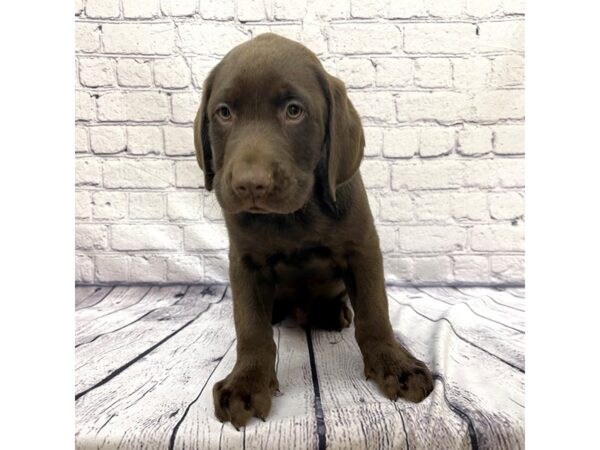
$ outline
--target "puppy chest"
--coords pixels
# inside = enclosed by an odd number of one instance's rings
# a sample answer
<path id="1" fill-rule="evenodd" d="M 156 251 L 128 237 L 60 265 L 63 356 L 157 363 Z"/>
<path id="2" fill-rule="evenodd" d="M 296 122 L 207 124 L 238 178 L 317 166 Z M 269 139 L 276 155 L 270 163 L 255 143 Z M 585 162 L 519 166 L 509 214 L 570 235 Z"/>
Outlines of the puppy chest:
<path id="1" fill-rule="evenodd" d="M 249 254 L 244 256 L 243 261 L 259 270 L 270 280 L 282 284 L 294 284 L 300 282 L 322 283 L 341 277 L 344 269 L 344 259 L 327 247 L 307 247 L 291 251 L 276 251 L 260 258 L 254 257 Z"/>

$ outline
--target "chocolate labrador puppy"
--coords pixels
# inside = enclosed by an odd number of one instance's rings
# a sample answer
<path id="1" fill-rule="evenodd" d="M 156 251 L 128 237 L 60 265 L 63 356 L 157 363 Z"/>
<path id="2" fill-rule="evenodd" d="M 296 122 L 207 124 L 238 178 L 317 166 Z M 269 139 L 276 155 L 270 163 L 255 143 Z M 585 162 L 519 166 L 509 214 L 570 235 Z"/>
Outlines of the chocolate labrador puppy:
<path id="1" fill-rule="evenodd" d="M 219 420 L 242 426 L 253 416 L 265 419 L 271 407 L 271 397 L 278 387 L 275 369 L 276 346 L 273 339 L 272 324 L 290 312 L 303 325 L 339 330 L 350 325 L 353 317 L 346 301 L 348 296 L 354 311 L 355 335 L 363 356 L 365 377 L 373 379 L 389 399 L 402 397 L 415 402 L 423 400 L 433 389 L 432 376 L 425 364 L 415 358 L 396 341 L 389 320 L 382 260 L 378 238 L 359 169 L 365 142 L 360 119 L 348 97 L 343 83 L 326 72 L 315 55 L 303 45 L 273 34 L 263 34 L 231 50 L 211 72 L 205 82 L 201 104 L 194 123 L 194 135 L 197 160 L 204 172 L 206 190 L 213 190 L 223 211 L 230 241 L 229 266 L 237 341 L 237 360 L 232 373 L 214 385 L 214 413 Z"/>

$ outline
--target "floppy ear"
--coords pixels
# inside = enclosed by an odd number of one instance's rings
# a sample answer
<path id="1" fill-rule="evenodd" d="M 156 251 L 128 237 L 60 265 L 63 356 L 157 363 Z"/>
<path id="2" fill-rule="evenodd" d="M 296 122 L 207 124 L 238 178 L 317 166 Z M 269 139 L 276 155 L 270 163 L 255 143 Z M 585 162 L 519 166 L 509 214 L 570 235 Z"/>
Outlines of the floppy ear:
<path id="1" fill-rule="evenodd" d="M 328 114 L 324 149 L 325 167 L 323 167 L 322 174 L 325 178 L 324 188 L 331 202 L 336 203 L 336 188 L 350 180 L 358 170 L 363 154 L 365 142 L 364 135 L 360 119 L 347 94 L 343 82 L 329 74 L 325 74 L 326 80 L 324 87 L 328 104 Z"/>
<path id="2" fill-rule="evenodd" d="M 208 191 L 212 190 L 214 174 L 213 159 L 212 150 L 208 133 L 208 128 L 207 105 L 212 85 L 212 73 L 204 83 L 202 98 L 200 108 L 198 109 L 194 123 L 194 143 L 197 162 L 204 173 L 205 181 L 205 187 Z"/>

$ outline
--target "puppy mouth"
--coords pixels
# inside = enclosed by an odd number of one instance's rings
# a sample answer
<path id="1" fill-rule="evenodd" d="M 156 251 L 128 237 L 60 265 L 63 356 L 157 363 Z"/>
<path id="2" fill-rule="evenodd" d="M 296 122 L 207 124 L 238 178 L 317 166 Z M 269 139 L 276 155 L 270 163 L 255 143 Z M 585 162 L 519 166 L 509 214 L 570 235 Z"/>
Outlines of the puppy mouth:
<path id="1" fill-rule="evenodd" d="M 266 214 L 273 213 L 273 211 L 269 211 L 268 209 L 254 205 L 243 210 L 243 212 L 246 212 L 254 214 Z"/>

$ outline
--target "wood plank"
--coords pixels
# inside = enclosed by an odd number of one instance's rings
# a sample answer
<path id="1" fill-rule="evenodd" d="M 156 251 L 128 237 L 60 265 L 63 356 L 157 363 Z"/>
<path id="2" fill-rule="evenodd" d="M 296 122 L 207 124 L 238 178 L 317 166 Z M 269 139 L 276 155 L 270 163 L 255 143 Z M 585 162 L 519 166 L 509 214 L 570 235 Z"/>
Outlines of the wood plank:
<path id="1" fill-rule="evenodd" d="M 418 314 L 422 314 L 430 319 L 438 322 L 445 321 L 452 324 L 453 331 L 459 336 L 467 340 L 472 346 L 477 347 L 524 371 L 524 344 L 523 333 L 475 314 L 472 309 L 479 309 L 485 315 L 490 315 L 480 308 L 468 308 L 464 302 L 455 301 L 448 296 L 444 298 L 448 303 L 438 301 L 424 293 L 417 293 L 410 289 L 388 288 L 388 296 L 393 298 L 402 305 L 409 306 Z M 474 303 L 479 299 L 473 299 Z M 449 303 L 455 303 L 452 307 Z"/>
<path id="2" fill-rule="evenodd" d="M 165 322 L 176 321 L 187 321 L 188 325 L 108 382 L 90 391 L 76 402 L 76 448 L 153 449 L 164 449 L 168 447 L 172 431 L 198 392 L 199 387 L 204 385 L 225 354 L 233 347 L 234 331 L 230 323 L 232 309 L 230 300 L 219 302 L 223 288 L 217 288 L 212 296 L 200 296 L 201 287 L 189 290 L 182 303 L 164 308 L 162 315 L 153 315 L 144 320 L 146 328 L 154 332 Z M 138 346 L 138 352 L 146 345 L 130 344 Z"/>
<path id="3" fill-rule="evenodd" d="M 142 319 L 120 330 L 103 335 L 91 342 L 75 348 L 76 376 L 75 388 L 77 393 L 83 392 L 95 385 L 151 347 L 178 330 L 197 315 L 208 309 L 209 305 L 222 297 L 225 287 L 215 287 L 209 290 L 201 286 L 192 286 L 178 303 L 169 307 L 159 308 Z"/>
<path id="4" fill-rule="evenodd" d="M 254 417 L 243 430 L 236 431 L 231 424 L 221 424 L 214 418 L 212 392 L 212 384 L 228 375 L 235 363 L 235 348 L 228 352 L 195 403 L 190 407 L 187 415 L 178 428 L 174 442 L 174 448 L 180 449 L 187 448 L 250 448 L 271 449 L 276 450 L 286 448 L 316 448 L 316 422 L 313 406 L 314 396 L 308 350 L 304 331 L 293 322 L 287 321 L 274 328 L 278 351 L 276 365 L 281 394 L 274 397 L 271 412 L 264 423 Z"/>
<path id="5" fill-rule="evenodd" d="M 145 295 L 149 292 L 151 288 L 147 286 L 134 286 L 130 287 L 124 286 L 117 286 L 100 302 L 89 307 L 81 308 L 75 311 L 75 321 L 77 329 L 82 326 L 87 322 L 94 320 L 115 312 L 124 309 L 141 301 Z"/>
<path id="6" fill-rule="evenodd" d="M 524 290 L 521 291 L 523 295 L 515 295 L 520 291 L 517 289 L 505 290 L 501 290 L 489 288 L 475 287 L 470 287 L 466 288 L 458 288 L 457 290 L 463 294 L 470 297 L 475 298 L 487 297 L 492 301 L 499 305 L 516 311 L 525 312 L 524 301 Z"/>
<path id="7" fill-rule="evenodd" d="M 161 287 L 157 286 L 152 288 L 140 301 L 124 309 L 121 309 L 98 318 L 86 321 L 77 327 L 75 338 L 76 346 L 90 342 L 102 335 L 116 331 L 131 324 L 136 321 L 151 313 L 157 309 L 167 307 L 175 303 L 186 293 L 187 286 L 167 286 Z"/>
<path id="8" fill-rule="evenodd" d="M 419 405 L 400 399 L 396 402 L 387 399 L 379 391 L 374 382 L 365 380 L 361 353 L 354 337 L 354 327 L 340 332 L 312 331 L 326 429 L 327 449 L 404 448 L 423 448 L 470 449 L 470 442 L 467 424 L 449 408 L 445 400 L 442 383 L 437 380 L 433 393 Z"/>
<path id="9" fill-rule="evenodd" d="M 76 305 L 75 309 L 77 310 L 91 307 L 103 301 L 107 295 L 109 295 L 113 288 L 111 287 L 101 287 L 98 286 L 94 287 L 90 287 L 91 291 L 89 295 L 85 296 L 81 295 L 87 290 L 80 291 L 80 289 L 86 289 L 78 287 L 76 289 Z M 82 292 L 78 301 L 77 299 L 77 292 Z"/>
<path id="10" fill-rule="evenodd" d="M 75 304 L 77 305 L 83 300 L 90 295 L 96 291 L 101 289 L 101 287 L 99 286 L 76 286 L 75 289 Z"/>
<path id="11" fill-rule="evenodd" d="M 464 415 L 472 425 L 479 448 L 507 449 L 524 448 L 524 374 L 495 357 L 457 337 L 447 321 L 434 322 L 420 315 L 410 307 L 401 305 L 390 295 L 390 315 L 394 330 L 397 336 L 416 356 L 429 362 L 433 372 L 443 379 L 449 404 Z M 476 341 L 480 336 L 475 332 L 463 329 L 467 338 Z M 452 327 L 458 327 L 453 318 Z"/>
<path id="12" fill-rule="evenodd" d="M 437 288 L 418 288 L 417 291 L 427 295 L 438 301 L 444 302 L 448 305 L 464 304 L 476 314 L 505 325 L 523 333 L 525 329 L 525 318 L 524 311 L 519 307 L 511 305 L 501 303 L 489 294 L 495 292 L 493 289 L 486 289 L 487 294 L 473 292 L 465 293 L 464 288 L 459 289 L 443 287 Z M 416 291 L 410 288 L 405 292 L 412 293 Z"/>

